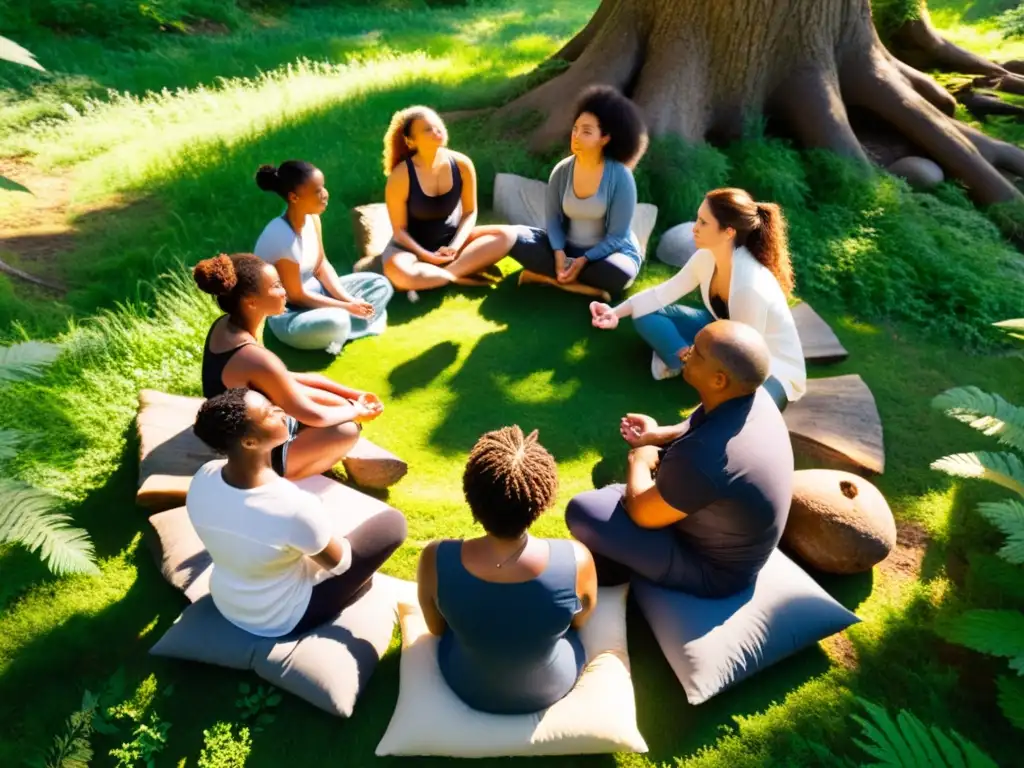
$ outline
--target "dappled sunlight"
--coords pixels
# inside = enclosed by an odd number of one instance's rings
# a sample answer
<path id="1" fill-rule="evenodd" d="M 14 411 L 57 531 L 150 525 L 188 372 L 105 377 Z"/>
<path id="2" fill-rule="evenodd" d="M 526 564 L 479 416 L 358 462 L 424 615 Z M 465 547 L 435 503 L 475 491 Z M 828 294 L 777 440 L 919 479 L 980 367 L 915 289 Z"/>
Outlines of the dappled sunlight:
<path id="1" fill-rule="evenodd" d="M 556 403 L 568 401 L 576 395 L 581 385 L 579 379 L 556 380 L 554 370 L 540 370 L 531 373 L 522 378 L 514 380 L 501 373 L 494 373 L 495 382 L 500 390 L 512 401 L 525 404 Z"/>

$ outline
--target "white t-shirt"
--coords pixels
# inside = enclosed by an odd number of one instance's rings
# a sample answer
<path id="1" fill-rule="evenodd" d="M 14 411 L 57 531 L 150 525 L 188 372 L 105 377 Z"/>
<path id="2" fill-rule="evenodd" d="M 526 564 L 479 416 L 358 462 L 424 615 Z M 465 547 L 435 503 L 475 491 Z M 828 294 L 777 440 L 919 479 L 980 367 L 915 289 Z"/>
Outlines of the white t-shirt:
<path id="1" fill-rule="evenodd" d="M 301 279 L 304 285 L 313 281 L 319 283 L 314 274 L 320 255 L 320 245 L 315 221 L 311 215 L 307 215 L 301 233 L 297 234 L 283 216 L 277 217 L 268 223 L 258 239 L 253 251 L 255 255 L 271 265 L 283 259 L 299 265 Z"/>
<path id="2" fill-rule="evenodd" d="M 313 586 L 331 575 L 306 556 L 320 553 L 331 541 L 333 528 L 320 498 L 302 489 L 284 478 L 252 489 L 240 489 L 229 485 L 222 476 L 225 459 L 206 463 L 193 478 L 186 501 L 189 518 L 213 561 L 210 589 L 214 604 L 227 619 L 240 628 L 258 636 L 277 637 L 288 633 L 298 624 L 308 606 Z"/>

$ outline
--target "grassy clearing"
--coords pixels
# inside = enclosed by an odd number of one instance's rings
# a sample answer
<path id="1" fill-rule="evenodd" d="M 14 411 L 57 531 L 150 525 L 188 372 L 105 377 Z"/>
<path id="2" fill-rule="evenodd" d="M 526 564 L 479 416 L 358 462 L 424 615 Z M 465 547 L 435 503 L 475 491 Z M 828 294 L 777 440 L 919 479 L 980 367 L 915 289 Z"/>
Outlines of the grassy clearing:
<path id="1" fill-rule="evenodd" d="M 283 18 L 275 29 L 245 29 L 226 37 L 155 40 L 149 50 L 95 52 L 67 77 L 116 78 L 130 93 L 7 140 L 6 152 L 33 152 L 33 164 L 72 179 L 74 200 L 91 204 L 92 213 L 72 219 L 78 243 L 53 264 L 75 288 L 60 305 L 0 294 L 0 332 L 63 335 L 73 348 L 45 380 L 0 391 L 0 425 L 13 424 L 40 437 L 13 468 L 19 476 L 62 495 L 74 519 L 93 534 L 104 574 L 100 580 L 48 578 L 35 560 L 16 551 L 0 552 L 0 765 L 18 764 L 33 748 L 44 748 L 82 694 L 123 664 L 134 683 L 154 674 L 177 689 L 159 710 L 174 725 L 165 764 L 196 761 L 205 728 L 232 717 L 240 673 L 150 659 L 145 651 L 182 609 L 182 598 L 161 581 L 141 539 L 147 524 L 133 504 L 136 446 L 132 433 L 136 393 L 141 386 L 197 395 L 200 343 L 216 309 L 188 286 L 181 267 L 218 250 L 247 250 L 278 203 L 257 191 L 250 177 L 258 163 L 305 155 L 325 169 L 333 198 L 324 226 L 328 254 L 342 266 L 353 257 L 347 207 L 381 197 L 380 134 L 393 110 L 415 101 L 448 108 L 473 102 L 535 64 L 585 20 L 591 7 L 528 0 L 515 6 L 399 15 L 365 10 L 304 11 Z M 995 589 L 979 568 L 999 537 L 969 510 L 990 491 L 952 481 L 927 469 L 932 458 L 990 444 L 929 409 L 928 400 L 946 387 L 972 383 L 1024 403 L 1019 358 L 979 354 L 986 322 L 1024 312 L 1014 253 L 951 186 L 936 196 L 914 195 L 894 181 L 856 178 L 842 165 L 762 139 L 719 150 L 656 144 L 639 170 L 641 197 L 659 204 L 661 226 L 689 218 L 706 188 L 732 182 L 784 205 L 790 218 L 800 292 L 830 321 L 851 353 L 850 361 L 819 374 L 860 373 L 876 396 L 886 431 L 887 473 L 878 480 L 903 528 L 925 531 L 931 543 L 866 577 L 822 579 L 825 586 L 866 620 L 844 635 L 849 642 L 812 649 L 700 707 L 690 707 L 639 615 L 631 615 L 630 640 L 641 729 L 652 747 L 649 756 L 538 761 L 540 765 L 711 766 L 812 765 L 807 741 L 822 742 L 841 755 L 859 755 L 850 742 L 852 693 L 914 711 L 924 722 L 956 729 L 1008 763 L 1015 734 L 998 714 L 977 657 L 950 654 L 930 630 L 935 619 L 966 601 L 981 606 L 1021 599 Z M 416 306 L 396 297 L 387 335 L 354 343 L 338 358 L 279 350 L 293 368 L 317 370 L 377 392 L 388 403 L 384 419 L 369 426 L 369 436 L 407 459 L 413 469 L 388 497 L 410 520 L 410 539 L 384 570 L 411 579 L 419 549 L 429 538 L 473 533 L 458 490 L 464 457 L 479 433 L 510 422 L 536 429 L 559 461 L 561 488 L 555 509 L 537 528 L 542 535 L 567 535 L 560 513 L 573 493 L 622 477 L 625 462 L 614 425 L 621 413 L 641 406 L 660 420 L 674 419 L 694 404 L 693 393 L 678 382 L 654 383 L 645 374 L 650 355 L 628 328 L 606 335 L 589 328 L 585 301 L 542 289 L 520 291 L 510 279 L 495 290 L 425 295 Z M 387 724 L 397 693 L 398 657 L 392 648 L 350 721 L 342 723 L 287 696 L 272 727 L 254 737 L 249 767 L 320 762 L 366 766 Z M 453 125 L 453 144 L 475 157 L 486 196 L 496 169 L 542 176 L 549 163 L 527 155 L 514 135 L 488 134 L 478 122 Z M 638 287 L 665 278 L 669 270 L 650 264 Z M 293 66 L 259 75 L 260 61 Z M 39 94 L 6 94 L 38 105 Z M 143 98 L 165 86 L 186 90 Z M 100 756 L 115 744 L 97 739 Z"/>

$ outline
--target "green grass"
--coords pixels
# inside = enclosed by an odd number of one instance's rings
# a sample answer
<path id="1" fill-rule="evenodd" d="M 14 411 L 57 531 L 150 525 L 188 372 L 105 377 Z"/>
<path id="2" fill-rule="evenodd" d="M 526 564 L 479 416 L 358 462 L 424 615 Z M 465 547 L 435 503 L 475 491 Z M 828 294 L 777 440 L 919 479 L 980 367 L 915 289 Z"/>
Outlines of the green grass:
<path id="1" fill-rule="evenodd" d="M 393 109 L 416 101 L 449 108 L 486 100 L 528 70 L 584 22 L 594 3 L 523 1 L 511 6 L 399 14 L 359 9 L 302 11 L 219 38 L 153 38 L 135 49 L 107 50 L 86 40 L 53 40 L 35 50 L 54 71 L 47 89 L 109 82 L 132 96 L 78 103 L 79 119 L 31 123 L 1 140 L 4 153 L 29 153 L 34 166 L 72 179 L 78 245 L 51 264 L 75 289 L 60 304 L 0 284 L 0 334 L 65 337 L 73 348 L 45 380 L 0 390 L 0 424 L 37 433 L 37 440 L 8 471 L 61 495 L 75 520 L 95 537 L 102 578 L 49 578 L 35 559 L 15 549 L 0 553 L 0 763 L 14 766 L 47 744 L 88 688 L 122 665 L 135 684 L 152 674 L 176 691 L 156 708 L 173 726 L 163 765 L 196 764 L 204 729 L 234 717 L 235 690 L 250 674 L 149 658 L 145 652 L 183 608 L 183 598 L 160 579 L 143 539 L 149 526 L 133 502 L 136 470 L 135 397 L 142 386 L 198 395 L 199 351 L 215 307 L 187 285 L 182 266 L 218 251 L 247 250 L 278 203 L 257 191 L 250 177 L 258 163 L 304 155 L 324 168 L 333 199 L 325 220 L 326 251 L 342 267 L 354 257 L 347 207 L 381 198 L 380 135 Z M 932 536 L 919 581 L 884 570 L 856 578 L 821 577 L 826 588 L 866 620 L 846 633 L 857 661 L 846 668 L 815 647 L 699 707 L 690 707 L 640 616 L 631 610 L 629 636 L 641 730 L 652 748 L 649 755 L 540 760 L 539 765 L 710 766 L 814 765 L 806 742 L 823 742 L 839 755 L 863 757 L 849 740 L 859 730 L 848 718 L 855 694 L 916 713 L 925 723 L 954 728 L 1009 765 L 1018 734 L 998 714 L 978 656 L 959 669 L 930 627 L 959 605 L 1024 605 L 984 577 L 999 536 L 970 510 L 991 491 L 931 472 L 927 464 L 944 453 L 991 447 L 986 439 L 930 410 L 930 397 L 947 387 L 972 383 L 1024 403 L 1021 360 L 992 347 L 984 323 L 1024 312 L 1016 254 L 952 186 L 934 196 L 914 195 L 896 181 L 859 178 L 840 163 L 763 139 L 719 149 L 656 144 L 638 172 L 642 198 L 659 204 L 661 226 L 689 218 L 708 187 L 733 182 L 786 206 L 800 291 L 829 321 L 851 353 L 850 361 L 812 374 L 859 373 L 873 390 L 885 427 L 887 471 L 878 481 L 901 524 L 919 525 Z M 381 394 L 388 408 L 367 434 L 409 461 L 412 471 L 387 497 L 410 518 L 409 540 L 383 570 L 412 579 L 419 550 L 430 538 L 475 532 L 460 495 L 462 463 L 478 434 L 510 422 L 535 429 L 559 462 L 561 486 L 556 507 L 537 527 L 540 535 L 567 535 L 560 513 L 572 494 L 622 477 L 625 459 L 615 425 L 622 412 L 640 408 L 665 421 L 694 406 L 694 394 L 678 381 L 655 383 L 646 374 L 650 354 L 628 327 L 606 334 L 590 328 L 584 300 L 506 280 L 497 290 L 425 294 L 415 306 L 397 296 L 386 335 L 351 344 L 338 359 L 274 348 L 296 369 L 316 370 Z M 255 735 L 247 766 L 388 764 L 371 757 L 393 710 L 398 684 L 397 637 L 348 723 L 328 716 L 288 696 L 269 730 Z M 497 169 L 543 176 L 549 159 L 529 157 L 510 126 L 489 130 L 475 121 L 453 125 L 453 144 L 475 157 L 486 199 Z M 50 94 L 13 84 L 4 97 L 30 109 L 46 107 Z M 665 278 L 670 271 L 652 263 L 639 286 Z M 98 766 L 115 742 L 97 738 Z M 59 67 L 44 58 L 70 51 Z"/>

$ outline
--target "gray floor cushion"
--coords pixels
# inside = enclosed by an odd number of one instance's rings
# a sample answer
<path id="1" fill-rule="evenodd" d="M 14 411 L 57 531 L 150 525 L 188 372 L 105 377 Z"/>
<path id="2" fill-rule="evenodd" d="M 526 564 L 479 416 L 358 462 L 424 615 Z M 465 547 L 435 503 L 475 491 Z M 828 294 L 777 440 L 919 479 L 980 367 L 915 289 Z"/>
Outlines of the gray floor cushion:
<path id="1" fill-rule="evenodd" d="M 761 670 L 859 621 L 858 617 L 837 602 L 797 565 L 777 549 L 760 573 L 754 586 L 729 598 L 713 600 L 700 598 L 660 587 L 642 579 L 633 579 L 633 593 L 664 654 L 684 688 L 688 701 L 696 706 Z"/>
<path id="2" fill-rule="evenodd" d="M 205 663 L 242 670 L 251 669 L 268 682 L 305 700 L 319 708 L 341 717 L 351 716 L 356 700 L 389 645 L 397 618 L 397 598 L 393 579 L 377 573 L 370 591 L 341 613 L 335 621 L 302 635 L 271 639 L 257 637 L 239 629 L 222 617 L 208 594 L 187 608 L 150 651 L 152 655 Z"/>

